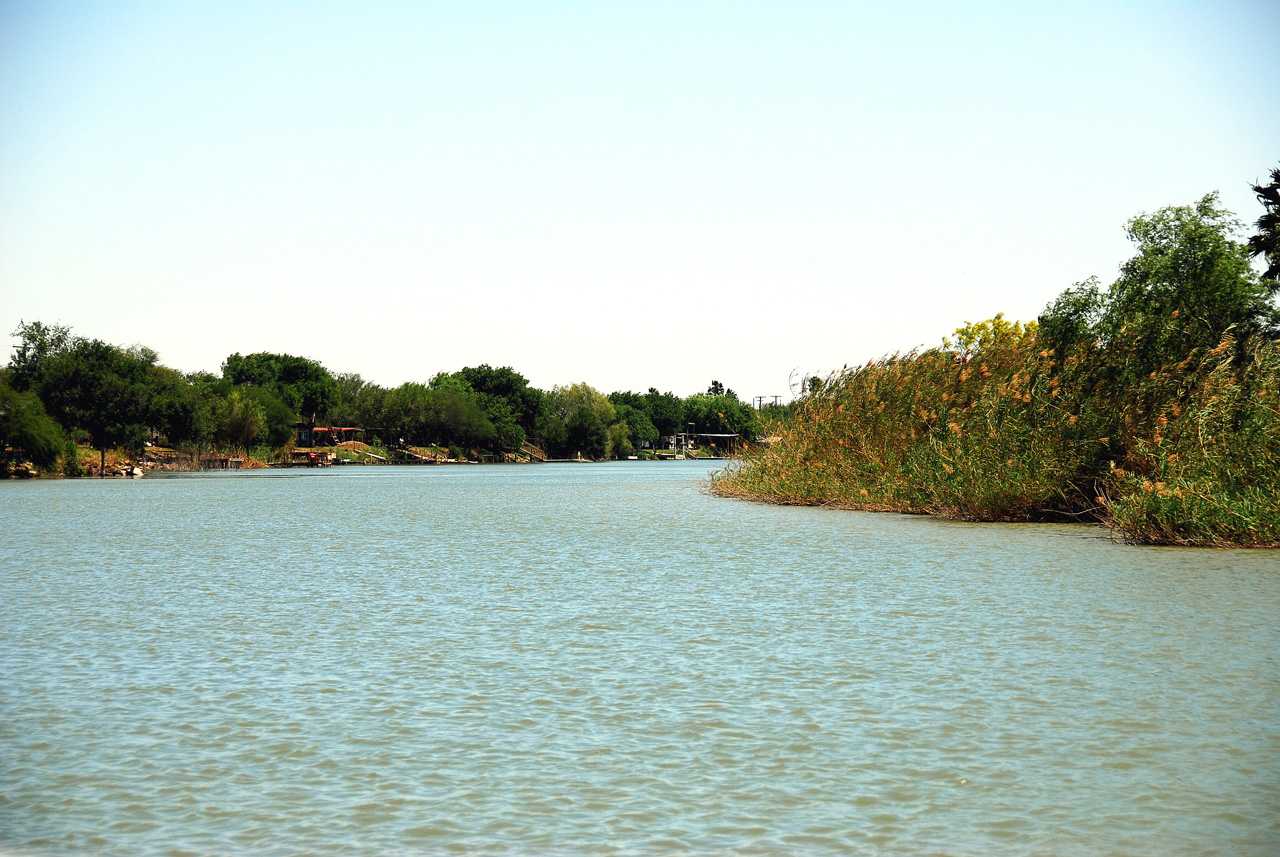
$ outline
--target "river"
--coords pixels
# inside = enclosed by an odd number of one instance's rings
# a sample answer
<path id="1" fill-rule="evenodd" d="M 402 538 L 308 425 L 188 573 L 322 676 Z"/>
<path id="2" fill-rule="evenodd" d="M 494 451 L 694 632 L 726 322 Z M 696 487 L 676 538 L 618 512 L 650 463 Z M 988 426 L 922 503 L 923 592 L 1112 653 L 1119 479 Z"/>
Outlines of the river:
<path id="1" fill-rule="evenodd" d="M 631 462 L 602 465 L 384 467 L 0 484 L 0 853 L 23 855 L 321 855 L 512 854 L 1273 855 L 1280 852 L 1280 554 L 1128 547 L 1097 527 L 969 524 L 914 517 L 775 507 L 714 498 L 701 491 L 708 464 Z"/>

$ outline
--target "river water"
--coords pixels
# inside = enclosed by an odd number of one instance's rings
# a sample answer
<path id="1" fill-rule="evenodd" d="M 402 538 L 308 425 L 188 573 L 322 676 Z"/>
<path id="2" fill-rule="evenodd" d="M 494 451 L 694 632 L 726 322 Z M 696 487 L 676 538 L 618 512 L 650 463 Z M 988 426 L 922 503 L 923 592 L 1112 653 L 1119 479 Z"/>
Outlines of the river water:
<path id="1" fill-rule="evenodd" d="M 21 855 L 600 854 L 1274 855 L 1280 852 L 1280 553 L 1130 548 L 1087 526 L 975 525 L 913 517 L 773 507 L 707 497 L 703 462 L 389 468 L 0 483 L 0 853 Z"/>

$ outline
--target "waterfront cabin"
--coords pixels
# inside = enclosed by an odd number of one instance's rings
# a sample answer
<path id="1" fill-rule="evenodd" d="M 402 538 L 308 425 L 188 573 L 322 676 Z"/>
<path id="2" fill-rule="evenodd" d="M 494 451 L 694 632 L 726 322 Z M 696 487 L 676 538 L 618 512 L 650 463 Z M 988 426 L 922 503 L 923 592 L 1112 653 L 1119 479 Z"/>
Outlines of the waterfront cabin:
<path id="1" fill-rule="evenodd" d="M 716 458 L 737 452 L 742 438 L 736 433 L 683 432 L 676 435 L 662 438 L 662 445 L 671 450 L 683 452 L 692 447 L 696 447 L 711 451 Z"/>
<path id="2" fill-rule="evenodd" d="M 314 426 L 299 420 L 295 424 L 295 447 L 314 447 L 335 446 L 343 442 L 352 441 L 362 441 L 366 429 L 355 427 L 336 427 Z"/>

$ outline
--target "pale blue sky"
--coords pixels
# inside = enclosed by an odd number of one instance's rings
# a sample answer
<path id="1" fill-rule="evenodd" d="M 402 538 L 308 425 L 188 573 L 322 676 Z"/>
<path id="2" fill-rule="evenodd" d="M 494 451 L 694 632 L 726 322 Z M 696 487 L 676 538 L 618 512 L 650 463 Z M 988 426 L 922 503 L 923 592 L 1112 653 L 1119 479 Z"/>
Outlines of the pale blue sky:
<path id="1" fill-rule="evenodd" d="M 1065 286 L 1094 274 L 1109 282 L 1129 250 L 1122 228 L 1127 217 L 1214 191 L 1249 223 L 1261 212 L 1247 186 L 1280 162 L 1280 4 L 1269 2 L 999 4 L 717 3 L 334 3 L 0 3 L 0 322 L 9 333 L 21 319 L 68 323 L 81 335 L 154 347 L 168 366 L 216 371 L 228 353 L 273 350 L 302 354 L 389 386 L 482 362 L 513 366 L 540 387 L 583 380 L 604 390 L 659 388 L 689 395 L 716 377 L 744 396 L 786 394 L 789 378 L 937 341 L 961 323 L 997 313 L 1029 320 Z"/>

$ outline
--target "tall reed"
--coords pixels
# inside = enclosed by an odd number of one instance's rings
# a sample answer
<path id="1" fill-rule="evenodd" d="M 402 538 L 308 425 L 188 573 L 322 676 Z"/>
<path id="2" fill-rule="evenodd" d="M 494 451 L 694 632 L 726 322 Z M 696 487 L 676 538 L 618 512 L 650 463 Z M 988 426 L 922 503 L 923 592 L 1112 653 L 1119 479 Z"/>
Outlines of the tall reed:
<path id="1" fill-rule="evenodd" d="M 1197 351 L 1135 383 L 1112 383 L 1109 367 L 1124 365 L 1126 341 L 1078 343 L 1055 351 L 1041 346 L 1035 326 L 1010 325 L 999 318 L 961 330 L 961 342 L 917 353 L 895 355 L 835 374 L 794 406 L 775 442 L 747 451 L 743 464 L 714 478 L 712 488 L 721 495 L 779 503 L 932 514 L 971 520 L 1006 521 L 1089 520 L 1105 522 L 1130 540 L 1152 543 L 1225 546 L 1280 546 L 1280 502 L 1275 475 L 1280 472 L 1280 348 L 1267 338 L 1225 339 L 1214 349 Z"/>

